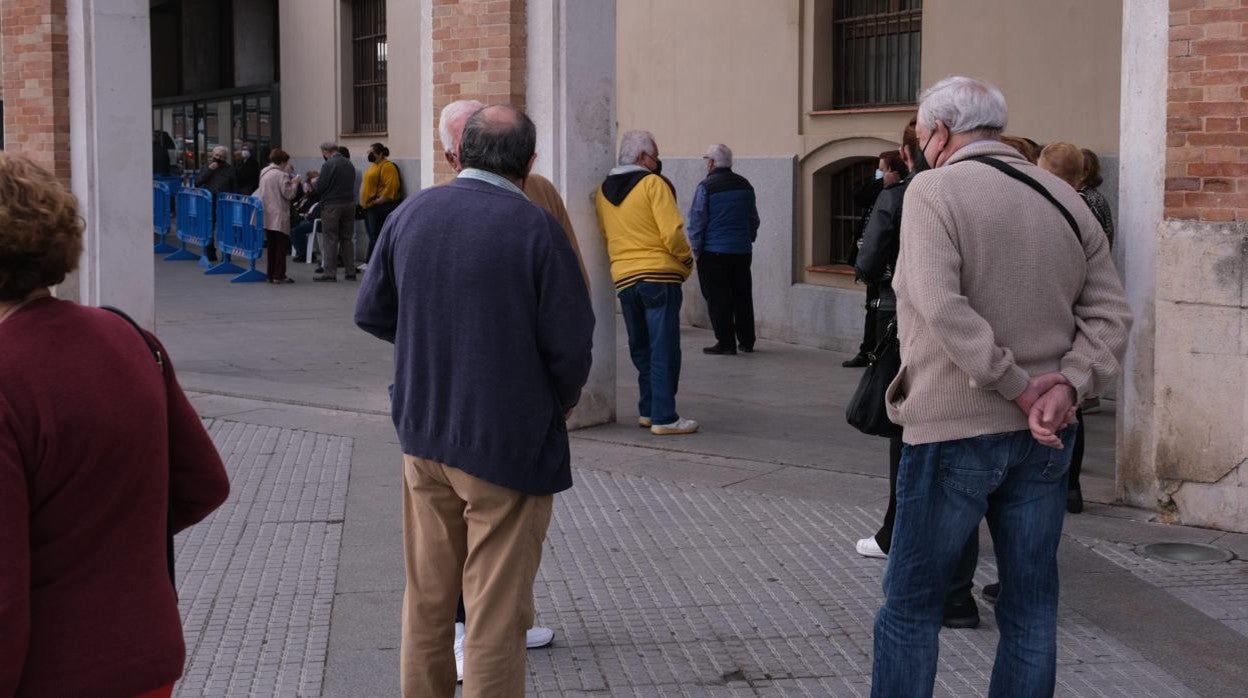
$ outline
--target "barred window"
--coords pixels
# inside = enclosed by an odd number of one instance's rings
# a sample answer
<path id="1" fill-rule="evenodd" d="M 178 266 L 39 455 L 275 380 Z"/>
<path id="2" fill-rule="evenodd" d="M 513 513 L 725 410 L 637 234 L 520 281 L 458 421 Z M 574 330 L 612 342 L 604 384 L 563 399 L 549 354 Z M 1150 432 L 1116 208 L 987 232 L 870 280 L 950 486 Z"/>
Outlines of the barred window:
<path id="1" fill-rule="evenodd" d="M 381 133 L 387 131 L 387 65 L 386 0 L 352 0 L 352 52 L 353 98 L 354 133 Z"/>
<path id="2" fill-rule="evenodd" d="M 838 109 L 861 108 L 914 104 L 917 99 L 920 75 L 922 0 L 833 0 L 833 107 Z"/>
<path id="3" fill-rule="evenodd" d="M 854 201 L 854 193 L 873 180 L 878 163 L 877 158 L 863 158 L 852 161 L 831 176 L 831 201 L 829 258 L 827 262 L 833 265 L 850 264 L 856 255 L 857 240 L 867 209 L 861 208 Z"/>

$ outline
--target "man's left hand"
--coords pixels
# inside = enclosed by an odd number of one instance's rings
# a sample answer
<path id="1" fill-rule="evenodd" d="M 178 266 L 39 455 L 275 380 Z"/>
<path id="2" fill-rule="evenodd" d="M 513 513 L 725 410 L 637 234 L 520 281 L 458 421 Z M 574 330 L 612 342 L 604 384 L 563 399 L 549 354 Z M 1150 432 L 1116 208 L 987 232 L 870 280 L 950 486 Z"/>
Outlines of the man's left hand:
<path id="1" fill-rule="evenodd" d="M 1029 427 L 1034 438 L 1040 443 L 1051 448 L 1062 449 L 1064 445 L 1058 435 L 1060 430 L 1071 423 L 1076 413 L 1076 398 L 1074 388 L 1067 384 L 1059 384 L 1050 389 L 1033 404 L 1028 414 L 1029 420 Z"/>

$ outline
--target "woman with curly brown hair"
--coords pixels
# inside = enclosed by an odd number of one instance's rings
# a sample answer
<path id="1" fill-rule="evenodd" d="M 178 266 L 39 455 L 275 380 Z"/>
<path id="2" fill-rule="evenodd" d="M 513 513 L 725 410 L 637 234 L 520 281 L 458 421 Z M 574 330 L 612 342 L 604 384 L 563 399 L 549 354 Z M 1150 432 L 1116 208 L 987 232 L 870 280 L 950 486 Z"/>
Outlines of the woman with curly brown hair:
<path id="1" fill-rule="evenodd" d="M 185 651 L 172 576 L 170 535 L 203 519 L 224 501 L 229 487 L 223 464 L 201 422 L 180 388 L 161 344 L 118 314 L 54 298 L 49 290 L 75 268 L 82 249 L 83 226 L 75 198 L 46 171 L 25 158 L 0 155 L 0 696 L 168 696 L 182 671 Z"/>

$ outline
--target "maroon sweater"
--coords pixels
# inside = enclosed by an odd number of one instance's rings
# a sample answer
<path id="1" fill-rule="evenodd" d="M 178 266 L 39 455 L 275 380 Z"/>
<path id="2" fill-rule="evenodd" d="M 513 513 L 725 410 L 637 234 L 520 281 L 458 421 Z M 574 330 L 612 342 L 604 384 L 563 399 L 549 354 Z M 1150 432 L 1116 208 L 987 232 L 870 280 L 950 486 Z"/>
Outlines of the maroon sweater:
<path id="1" fill-rule="evenodd" d="M 185 650 L 175 594 L 168 576 L 165 547 L 169 496 L 172 492 L 173 522 L 178 531 L 199 521 L 224 501 L 230 487 L 220 457 L 165 361 L 172 388 L 167 401 L 165 381 L 147 345 L 131 325 L 112 313 L 46 297 L 28 304 L 0 324 L 0 696 L 132 696 L 174 682 L 182 672 Z"/>

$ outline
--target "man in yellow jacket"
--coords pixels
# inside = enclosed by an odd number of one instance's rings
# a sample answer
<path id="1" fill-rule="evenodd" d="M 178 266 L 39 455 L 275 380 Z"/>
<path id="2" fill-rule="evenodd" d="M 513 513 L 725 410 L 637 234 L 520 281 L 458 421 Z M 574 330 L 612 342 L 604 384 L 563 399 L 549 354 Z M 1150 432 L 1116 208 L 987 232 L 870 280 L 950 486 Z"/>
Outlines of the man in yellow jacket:
<path id="1" fill-rule="evenodd" d="M 630 355 L 639 375 L 639 425 L 657 435 L 686 434 L 698 431 L 697 421 L 679 417 L 675 405 L 681 362 L 679 316 L 682 303 L 682 284 L 692 272 L 693 256 L 684 229 L 684 222 L 670 184 L 662 176 L 658 148 L 651 132 L 633 130 L 622 135 L 618 163 L 595 194 L 598 221 L 606 239 L 612 274 L 629 338 Z"/>

